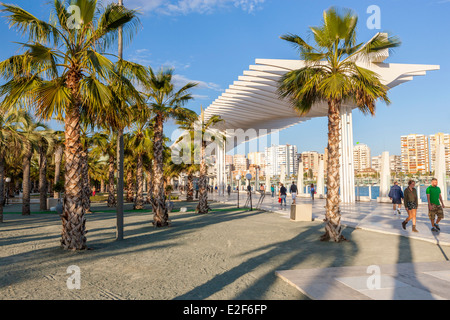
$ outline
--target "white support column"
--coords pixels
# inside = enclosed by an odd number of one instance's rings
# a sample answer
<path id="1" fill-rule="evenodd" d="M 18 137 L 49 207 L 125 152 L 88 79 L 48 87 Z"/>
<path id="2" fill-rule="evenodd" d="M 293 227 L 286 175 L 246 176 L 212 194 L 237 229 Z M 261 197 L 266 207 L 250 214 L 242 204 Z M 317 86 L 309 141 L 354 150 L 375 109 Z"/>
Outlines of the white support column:
<path id="1" fill-rule="evenodd" d="M 341 131 L 340 154 L 340 191 L 341 201 L 344 203 L 355 203 L 355 183 L 354 174 L 353 151 L 353 141 L 352 118 L 352 109 L 342 105 L 341 110 Z"/>
<path id="2" fill-rule="evenodd" d="M 223 143 L 222 150 L 222 195 L 225 195 L 225 193 L 227 186 L 227 180 L 226 164 L 226 145 L 227 144 Z"/>
<path id="3" fill-rule="evenodd" d="M 324 161 L 325 160 L 321 159 L 319 161 L 318 173 L 317 184 L 317 195 L 320 196 L 324 196 L 325 192 L 324 191 Z"/>
<path id="4" fill-rule="evenodd" d="M 442 199 L 447 202 L 447 195 L 448 195 L 447 191 L 446 174 L 445 153 L 445 145 L 441 143 L 436 145 L 436 151 L 435 172 L 435 178 L 437 179 L 438 183 L 438 187 L 439 187 L 441 191 Z"/>
<path id="5" fill-rule="evenodd" d="M 297 182 L 298 193 L 300 194 L 304 194 L 304 190 L 303 173 L 303 162 L 301 161 L 299 161 L 298 169 Z"/>
<path id="6" fill-rule="evenodd" d="M 381 198 L 387 198 L 390 190 L 390 160 L 389 153 L 390 152 L 386 151 L 382 153 L 381 160 L 380 182 L 380 186 L 379 197 Z"/>

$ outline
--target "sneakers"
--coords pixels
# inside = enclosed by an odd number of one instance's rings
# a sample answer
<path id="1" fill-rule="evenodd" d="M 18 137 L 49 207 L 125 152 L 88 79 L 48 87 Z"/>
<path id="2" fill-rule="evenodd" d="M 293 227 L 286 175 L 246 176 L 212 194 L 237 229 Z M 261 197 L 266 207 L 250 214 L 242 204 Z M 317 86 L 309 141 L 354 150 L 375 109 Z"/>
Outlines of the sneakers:
<path id="1" fill-rule="evenodd" d="M 401 213 L 400 209 L 397 209 L 398 214 L 401 215 Z"/>
<path id="2" fill-rule="evenodd" d="M 440 231 L 440 228 L 438 224 L 435 224 L 435 228 L 439 231 Z"/>
<path id="3" fill-rule="evenodd" d="M 431 230 L 433 232 L 439 232 L 437 231 L 439 230 L 434 227 L 432 227 Z"/>

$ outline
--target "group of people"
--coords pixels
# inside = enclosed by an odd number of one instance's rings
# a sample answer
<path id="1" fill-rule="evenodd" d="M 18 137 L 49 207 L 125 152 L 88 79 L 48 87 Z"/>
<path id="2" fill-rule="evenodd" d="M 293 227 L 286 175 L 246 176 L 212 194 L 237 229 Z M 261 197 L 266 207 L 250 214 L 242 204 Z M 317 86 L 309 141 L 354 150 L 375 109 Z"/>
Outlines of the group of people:
<path id="1" fill-rule="evenodd" d="M 393 206 L 394 214 L 401 214 L 402 201 L 409 216 L 402 223 L 402 227 L 405 231 L 408 223 L 412 220 L 412 232 L 418 232 L 416 225 L 416 214 L 418 206 L 418 201 L 419 197 L 415 185 L 415 181 L 411 180 L 408 183 L 408 187 L 403 191 L 396 181 L 391 189 L 388 196 L 392 200 Z M 431 222 L 431 231 L 436 232 L 440 231 L 439 223 L 444 217 L 443 209 L 445 205 L 442 197 L 441 190 L 438 186 L 438 182 L 436 178 L 433 178 L 430 185 L 426 190 L 428 209 L 428 215 Z"/>

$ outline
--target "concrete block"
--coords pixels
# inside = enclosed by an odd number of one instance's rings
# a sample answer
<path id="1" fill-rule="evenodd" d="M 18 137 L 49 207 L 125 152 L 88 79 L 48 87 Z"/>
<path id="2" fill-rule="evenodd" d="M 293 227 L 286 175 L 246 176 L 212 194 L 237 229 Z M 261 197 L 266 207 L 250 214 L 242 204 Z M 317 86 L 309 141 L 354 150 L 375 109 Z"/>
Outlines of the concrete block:
<path id="1" fill-rule="evenodd" d="M 291 209 L 290 218 L 293 221 L 313 221 L 312 214 L 312 204 L 294 204 L 296 205 L 291 205 Z"/>

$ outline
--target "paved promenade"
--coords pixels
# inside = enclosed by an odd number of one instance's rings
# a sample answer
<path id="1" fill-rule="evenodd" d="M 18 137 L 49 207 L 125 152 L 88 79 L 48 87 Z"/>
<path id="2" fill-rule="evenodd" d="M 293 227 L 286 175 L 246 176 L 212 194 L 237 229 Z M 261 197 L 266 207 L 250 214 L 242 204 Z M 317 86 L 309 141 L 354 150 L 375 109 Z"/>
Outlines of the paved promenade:
<path id="1" fill-rule="evenodd" d="M 426 204 L 419 205 L 417 216 L 417 228 L 420 233 L 412 233 L 410 222 L 406 231 L 402 229 L 401 222 L 408 216 L 403 207 L 400 214 L 395 214 L 391 204 L 372 201 L 341 205 L 342 223 L 346 226 L 382 233 L 402 236 L 406 239 L 417 239 L 436 244 L 442 254 L 445 261 L 416 262 L 402 263 L 383 265 L 369 265 L 341 267 L 281 270 L 277 270 L 275 274 L 311 299 L 323 300 L 450 300 L 450 264 L 446 251 L 450 243 L 450 225 L 445 219 L 440 224 L 442 230 L 439 234 L 431 232 Z M 269 195 L 258 205 L 260 194 L 253 195 L 252 204 L 264 210 L 278 213 L 281 219 L 289 219 L 292 197 L 288 196 L 287 206 L 280 207 L 277 201 L 278 197 L 273 198 Z M 317 199 L 313 201 L 309 198 L 297 198 L 297 203 L 311 203 L 313 210 L 313 220 L 320 221 L 325 217 L 325 199 Z M 221 197 L 216 194 L 212 197 L 217 201 L 224 202 L 228 204 L 237 204 L 237 192 L 229 196 Z M 240 193 L 240 206 L 245 205 L 247 198 L 247 193 Z M 450 214 L 446 208 L 444 214 Z M 291 222 L 300 224 L 303 222 Z"/>
<path id="2" fill-rule="evenodd" d="M 436 244 L 450 246 L 450 208 L 444 209 L 445 218 L 440 222 L 441 232 L 437 233 L 432 232 L 426 204 L 420 204 L 417 213 L 417 222 L 416 227 L 419 232 L 414 234 L 411 230 L 412 222 L 408 223 L 406 231 L 402 229 L 401 224 L 407 217 L 407 213 L 403 206 L 400 215 L 395 213 L 390 203 L 377 203 L 375 200 L 370 202 L 357 202 L 354 204 L 341 204 L 342 223 L 347 226 L 367 230 L 389 234 L 399 235 L 430 242 Z M 258 207 L 262 210 L 279 213 L 281 218 L 290 218 L 290 206 L 292 202 L 292 197 L 288 194 L 286 207 L 281 207 L 278 202 L 278 197 L 272 198 L 270 194 L 267 194 L 262 202 Z M 311 203 L 313 207 L 313 220 L 323 220 L 325 216 L 325 199 L 315 199 L 313 202 L 307 195 L 303 195 L 307 197 L 297 197 L 297 203 Z M 220 196 L 215 192 L 211 198 L 216 201 L 231 204 L 237 204 L 237 192 L 230 195 Z M 261 195 L 258 193 L 252 195 L 252 205 L 255 210 Z M 247 194 L 241 191 L 239 198 L 241 208 L 245 205 L 247 198 Z"/>

